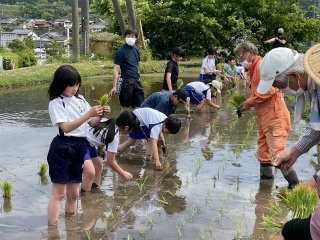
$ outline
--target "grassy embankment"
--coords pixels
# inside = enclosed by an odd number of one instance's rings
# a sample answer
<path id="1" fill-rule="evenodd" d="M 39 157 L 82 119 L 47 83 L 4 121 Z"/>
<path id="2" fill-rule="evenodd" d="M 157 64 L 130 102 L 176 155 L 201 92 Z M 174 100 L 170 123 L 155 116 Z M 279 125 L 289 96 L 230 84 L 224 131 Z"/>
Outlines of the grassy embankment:
<path id="1" fill-rule="evenodd" d="M 54 72 L 58 67 L 65 63 L 54 63 L 52 64 L 42 65 L 5 71 L 0 71 L 0 88 L 7 88 L 23 86 L 42 83 L 50 81 Z M 82 60 L 78 63 L 69 63 L 77 69 L 82 77 L 100 76 L 107 75 L 111 75 L 113 68 L 113 61 L 94 61 Z M 166 61 L 161 60 L 159 61 L 155 61 L 141 62 L 139 68 L 141 74 L 154 73 L 163 73 L 165 68 Z M 199 71 L 200 59 L 198 59 L 185 61 L 180 63 L 180 71 Z"/>

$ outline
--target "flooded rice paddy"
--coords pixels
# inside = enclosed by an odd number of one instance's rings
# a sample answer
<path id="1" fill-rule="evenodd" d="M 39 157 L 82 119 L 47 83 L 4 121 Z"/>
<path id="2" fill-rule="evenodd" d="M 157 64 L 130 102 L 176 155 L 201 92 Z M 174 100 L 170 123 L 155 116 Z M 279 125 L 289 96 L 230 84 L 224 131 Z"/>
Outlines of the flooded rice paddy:
<path id="1" fill-rule="evenodd" d="M 48 228 L 46 210 L 51 189 L 50 176 L 41 178 L 37 173 L 39 164 L 46 161 L 46 155 L 51 141 L 55 134 L 50 122 L 47 109 L 48 101 L 46 94 L 47 85 L 0 91 L 0 183 L 7 179 L 13 183 L 13 195 L 10 201 L 0 198 L 0 239 L 149 239 L 224 239 L 275 239 L 260 224 L 269 202 L 277 199 L 277 187 L 286 188 L 286 182 L 278 170 L 274 181 L 259 181 L 259 165 L 255 157 L 257 137 L 257 129 L 253 111 L 245 112 L 243 117 L 238 120 L 234 108 L 228 105 L 228 97 L 224 89 L 220 100 L 221 110 L 217 112 L 206 108 L 202 114 L 192 114 L 191 120 L 186 120 L 181 108 L 176 114 L 183 122 L 182 128 L 177 135 L 167 136 L 168 148 L 167 154 L 160 157 L 165 167 L 163 172 L 155 171 L 152 163 L 145 163 L 144 158 L 145 145 L 143 141 L 118 159 L 119 164 L 134 175 L 134 180 L 126 181 L 108 168 L 105 163 L 101 188 L 86 196 L 81 196 L 78 201 L 78 216 L 65 218 L 62 207 L 58 226 Z M 85 79 L 81 92 L 92 103 L 111 88 L 111 78 Z M 317 160 L 313 155 L 317 150 L 313 150 L 299 158 L 295 168 L 301 180 L 310 178 L 314 172 Z M 147 95 L 161 89 L 162 76 L 144 76 Z M 302 123 L 293 127 L 286 145 L 290 147 L 305 130 Z M 197 74 L 182 73 L 180 77 L 186 82 L 197 80 Z M 115 96 L 111 102 L 112 116 L 116 116 L 120 109 Z"/>

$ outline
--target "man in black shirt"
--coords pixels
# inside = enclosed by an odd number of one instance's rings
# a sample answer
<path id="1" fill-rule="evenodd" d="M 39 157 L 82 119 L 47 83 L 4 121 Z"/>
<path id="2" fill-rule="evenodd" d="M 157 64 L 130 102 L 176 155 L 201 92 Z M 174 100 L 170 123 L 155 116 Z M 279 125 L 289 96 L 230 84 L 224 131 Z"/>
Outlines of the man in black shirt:
<path id="1" fill-rule="evenodd" d="M 136 47 L 135 42 L 139 34 L 134 30 L 128 29 L 125 32 L 125 37 L 126 43 L 119 48 L 115 56 L 113 74 L 113 86 L 109 93 L 111 97 L 116 91 L 119 96 L 120 103 L 122 112 L 131 108 L 141 107 L 140 106 L 144 99 L 144 93 L 142 85 L 140 80 L 140 76 L 138 68 L 140 57 L 139 49 Z M 119 72 L 121 69 L 121 75 L 119 79 Z"/>

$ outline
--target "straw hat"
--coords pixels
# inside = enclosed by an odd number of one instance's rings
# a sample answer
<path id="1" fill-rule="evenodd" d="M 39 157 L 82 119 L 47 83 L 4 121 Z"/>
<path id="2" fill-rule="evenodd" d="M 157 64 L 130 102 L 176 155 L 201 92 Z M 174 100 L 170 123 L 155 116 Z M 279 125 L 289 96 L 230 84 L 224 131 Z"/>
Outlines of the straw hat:
<path id="1" fill-rule="evenodd" d="M 320 43 L 318 43 L 310 48 L 305 54 L 304 57 L 304 66 L 305 70 L 312 79 L 319 84 L 320 84 Z"/>

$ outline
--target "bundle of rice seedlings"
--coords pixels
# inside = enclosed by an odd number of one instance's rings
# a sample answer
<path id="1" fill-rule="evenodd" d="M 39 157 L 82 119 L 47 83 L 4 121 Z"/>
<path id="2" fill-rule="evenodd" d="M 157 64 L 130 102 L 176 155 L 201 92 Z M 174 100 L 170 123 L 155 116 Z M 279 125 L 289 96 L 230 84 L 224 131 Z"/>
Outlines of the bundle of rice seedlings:
<path id="1" fill-rule="evenodd" d="M 40 163 L 39 166 L 39 170 L 38 174 L 42 177 L 43 175 L 44 177 L 48 169 L 48 164 L 46 163 Z"/>
<path id="2" fill-rule="evenodd" d="M 291 219 L 302 218 L 308 218 L 314 211 L 317 206 L 318 202 L 318 195 L 316 190 L 309 187 L 305 184 L 300 184 L 292 190 L 285 189 L 279 196 L 284 207 L 291 210 L 292 214 L 290 215 Z M 285 221 L 283 208 L 278 205 L 273 203 L 267 208 L 269 211 L 269 215 L 263 216 L 263 220 L 260 224 L 274 233 L 280 233 Z"/>
<path id="3" fill-rule="evenodd" d="M 106 106 L 110 101 L 111 99 L 112 98 L 107 95 L 105 93 L 98 101 L 100 106 Z"/>
<path id="4" fill-rule="evenodd" d="M 6 199 L 10 199 L 12 195 L 12 191 L 13 187 L 11 182 L 7 180 L 5 180 L 1 185 L 1 186 L 3 193 L 3 197 Z"/>
<path id="5" fill-rule="evenodd" d="M 316 189 L 311 189 L 311 188 L 304 184 L 300 184 L 292 190 L 286 190 L 284 195 L 282 196 L 281 197 L 281 201 L 286 207 L 292 211 L 292 217 L 293 219 L 298 218 L 308 218 L 314 211 L 317 206 L 318 202 L 318 195 Z"/>
<path id="6" fill-rule="evenodd" d="M 234 95 L 230 98 L 229 103 L 231 105 L 237 108 L 239 108 L 241 103 L 244 101 L 245 101 L 246 97 L 245 96 L 238 93 L 234 93 Z"/>

